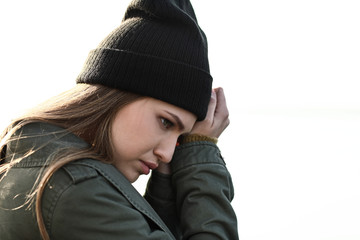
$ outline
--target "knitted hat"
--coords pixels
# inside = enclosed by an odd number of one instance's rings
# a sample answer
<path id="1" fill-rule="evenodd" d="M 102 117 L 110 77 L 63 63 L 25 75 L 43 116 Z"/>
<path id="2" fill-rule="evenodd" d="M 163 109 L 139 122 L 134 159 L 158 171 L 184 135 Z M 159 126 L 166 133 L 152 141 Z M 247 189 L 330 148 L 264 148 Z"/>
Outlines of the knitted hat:
<path id="1" fill-rule="evenodd" d="M 209 70 L 206 36 L 199 26 L 193 9 L 189 0 L 135 0 L 130 3 L 120 26 L 107 36 L 96 49 L 91 51 L 82 71 L 77 79 L 77 83 L 99 84 L 159 99 L 187 110 L 195 114 L 200 121 L 205 118 L 212 88 L 212 79 Z"/>
<path id="2" fill-rule="evenodd" d="M 98 47 L 90 52 L 83 69 L 75 82 L 79 83 L 98 84 L 155 98 L 185 109 L 195 114 L 200 121 L 205 118 L 212 88 L 212 78 L 210 74 L 207 50 L 207 41 L 204 33 L 199 26 L 193 9 L 189 0 L 135 0 L 130 3 L 120 26 L 107 36 Z"/>

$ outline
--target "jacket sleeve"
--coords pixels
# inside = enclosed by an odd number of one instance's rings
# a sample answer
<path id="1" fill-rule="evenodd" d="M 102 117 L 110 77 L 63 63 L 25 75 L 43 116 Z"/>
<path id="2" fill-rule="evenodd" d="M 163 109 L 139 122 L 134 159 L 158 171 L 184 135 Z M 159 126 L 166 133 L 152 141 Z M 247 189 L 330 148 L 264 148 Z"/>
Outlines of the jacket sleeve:
<path id="1" fill-rule="evenodd" d="M 159 229 L 155 223 L 133 207 L 131 203 L 121 194 L 113 188 L 106 179 L 99 175 L 93 170 L 89 168 L 89 173 L 82 179 L 77 179 L 75 183 L 73 179 L 67 173 L 64 169 L 58 170 L 51 179 L 44 193 L 42 207 L 45 224 L 51 239 L 97 240 L 100 239 L 113 240 L 124 239 L 128 240 L 151 239 L 174 239 L 169 234 Z"/>
<path id="2" fill-rule="evenodd" d="M 144 197 L 149 203 L 161 218 L 177 239 L 181 239 L 181 235 L 178 216 L 176 210 L 175 197 L 175 192 L 172 186 L 171 179 L 171 175 L 163 174 L 157 171 L 153 171 L 149 179 Z"/>
<path id="3" fill-rule="evenodd" d="M 171 163 L 173 185 L 176 190 L 176 205 L 180 221 L 183 238 L 192 240 L 201 239 L 229 239 L 234 240 L 238 239 L 236 215 L 231 205 L 231 202 L 234 196 L 234 192 L 231 177 L 226 167 L 223 159 L 218 148 L 214 143 L 206 142 L 193 142 L 178 146 Z"/>

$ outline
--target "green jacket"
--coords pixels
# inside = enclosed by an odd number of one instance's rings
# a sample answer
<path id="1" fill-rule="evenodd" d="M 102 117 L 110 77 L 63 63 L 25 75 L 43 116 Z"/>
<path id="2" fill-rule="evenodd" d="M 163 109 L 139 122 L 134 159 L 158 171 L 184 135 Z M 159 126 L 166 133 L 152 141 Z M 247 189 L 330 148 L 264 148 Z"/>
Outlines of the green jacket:
<path id="1" fill-rule="evenodd" d="M 230 203 L 234 194 L 230 175 L 216 145 L 208 142 L 192 142 L 177 147 L 171 165 L 173 174 L 169 176 L 153 171 L 148 183 L 145 196 L 141 196 L 126 178 L 114 166 L 91 159 L 82 159 L 66 165 L 54 173 L 46 187 L 42 199 L 42 211 L 45 224 L 51 239 L 97 239 L 124 239 L 128 240 L 151 239 L 229 239 L 233 240 L 238 239 L 236 217 Z M 82 148 L 88 147 L 87 143 L 70 133 L 64 134 L 64 129 L 45 123 L 34 123 L 23 127 L 20 134 L 23 138 L 7 146 L 6 161 L 10 161 L 11 156 L 17 157 L 26 156 L 23 160 L 13 166 L 0 182 L 0 235 L 2 240 L 27 239 L 40 239 L 33 204 L 24 206 L 24 199 L 31 190 L 40 172 L 54 153 L 71 147 Z M 25 155 L 32 149 L 37 151 L 30 155 Z"/>

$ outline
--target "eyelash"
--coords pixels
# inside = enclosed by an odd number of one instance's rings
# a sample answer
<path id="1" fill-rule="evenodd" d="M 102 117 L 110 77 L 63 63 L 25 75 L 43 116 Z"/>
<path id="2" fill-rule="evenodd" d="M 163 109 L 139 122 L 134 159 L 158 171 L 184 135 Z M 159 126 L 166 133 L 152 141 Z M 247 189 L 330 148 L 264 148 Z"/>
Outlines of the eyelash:
<path id="1" fill-rule="evenodd" d="M 174 126 L 173 122 L 172 122 L 169 120 L 165 118 L 160 117 L 162 118 L 160 118 L 161 124 L 162 124 L 164 128 L 168 129 Z"/>

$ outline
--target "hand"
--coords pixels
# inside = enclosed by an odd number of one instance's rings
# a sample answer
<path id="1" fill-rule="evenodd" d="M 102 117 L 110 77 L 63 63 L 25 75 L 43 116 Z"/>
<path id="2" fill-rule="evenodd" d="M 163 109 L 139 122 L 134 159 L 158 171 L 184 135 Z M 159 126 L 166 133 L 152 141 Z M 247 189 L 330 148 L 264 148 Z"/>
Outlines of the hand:
<path id="1" fill-rule="evenodd" d="M 226 101 L 223 89 L 221 88 L 217 88 L 212 91 L 210 102 L 208 106 L 208 111 L 206 116 L 204 120 L 199 122 L 196 122 L 193 128 L 189 134 L 197 134 L 206 136 L 211 137 L 218 138 L 230 123 L 229 117 L 229 113 L 226 105 Z M 159 166 L 156 170 L 164 174 L 171 174 L 170 165 L 165 163 L 161 162 L 160 161 Z"/>
<path id="2" fill-rule="evenodd" d="M 209 103 L 207 115 L 203 121 L 196 122 L 190 134 L 197 134 L 206 136 L 211 137 L 218 138 L 230 123 L 229 117 L 229 113 L 227 107 L 224 92 L 222 88 L 217 88 L 212 90 L 211 98 Z"/>
<path id="3" fill-rule="evenodd" d="M 168 163 L 160 162 L 158 168 L 155 170 L 163 174 L 171 174 L 171 172 L 170 165 Z"/>

